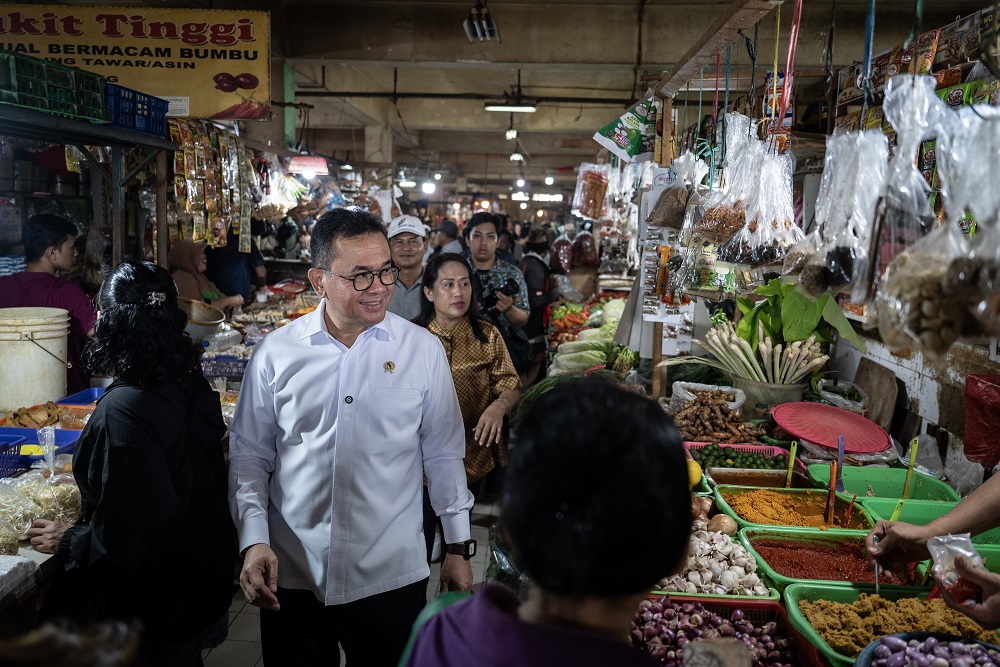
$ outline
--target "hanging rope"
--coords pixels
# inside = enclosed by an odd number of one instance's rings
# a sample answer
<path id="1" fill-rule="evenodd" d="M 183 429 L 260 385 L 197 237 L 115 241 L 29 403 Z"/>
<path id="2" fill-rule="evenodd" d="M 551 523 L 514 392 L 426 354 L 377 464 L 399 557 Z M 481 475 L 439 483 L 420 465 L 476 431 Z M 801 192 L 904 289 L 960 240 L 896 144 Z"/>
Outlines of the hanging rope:
<path id="1" fill-rule="evenodd" d="M 775 120 L 776 122 L 776 130 L 781 127 L 790 102 L 794 75 L 794 64 L 801 19 L 802 0 L 796 0 L 790 29 L 788 55 L 787 54 L 784 82 L 784 86 L 778 115 Z"/>
<path id="2" fill-rule="evenodd" d="M 754 31 L 754 38 L 752 48 L 749 41 L 744 35 L 744 37 L 751 62 L 750 89 L 748 97 L 748 104 L 747 115 L 752 118 L 756 100 L 756 70 L 760 21 L 755 24 Z M 752 131 L 748 128 L 748 135 Z M 752 126 L 752 123 L 748 125 Z"/>
<path id="3" fill-rule="evenodd" d="M 713 118 L 717 123 L 718 119 L 719 99 L 719 81 L 721 73 L 721 54 L 717 54 L 716 61 L 715 90 L 715 94 L 713 108 Z"/>
<path id="4" fill-rule="evenodd" d="M 698 120 L 696 137 L 700 137 L 702 117 L 703 88 L 704 76 L 704 66 L 700 73 L 699 95 L 698 112 Z"/>
<path id="5" fill-rule="evenodd" d="M 915 11 L 915 16 L 914 23 L 908 36 L 904 42 L 903 48 L 908 49 L 915 39 L 921 32 L 923 11 L 923 0 L 916 0 Z"/>
<path id="6" fill-rule="evenodd" d="M 777 78 L 779 54 L 780 21 L 781 9 L 781 5 L 779 4 L 776 10 L 775 33 L 775 39 L 773 65 L 771 74 L 772 82 L 772 90 L 770 104 L 771 117 L 774 118 L 776 113 L 775 104 L 777 96 Z"/>
<path id="7" fill-rule="evenodd" d="M 725 93 L 723 109 L 723 114 L 722 149 L 720 157 L 720 161 L 725 165 L 726 148 L 727 150 L 726 139 L 726 128 L 729 100 L 731 65 L 731 55 L 732 45 L 728 45 L 726 51 L 726 66 Z"/>
<path id="8" fill-rule="evenodd" d="M 864 93 L 863 97 L 862 118 L 863 120 L 867 115 L 869 104 L 872 98 L 873 90 L 870 74 L 875 18 L 875 0 L 869 0 L 866 21 L 864 54 L 863 65 L 860 84 Z"/>
<path id="9" fill-rule="evenodd" d="M 828 101 L 827 120 L 827 132 L 832 134 L 834 119 L 837 115 L 836 82 L 834 78 L 833 67 L 833 62 L 834 42 L 836 27 L 835 23 L 836 11 L 836 0 L 832 0 L 831 16 L 829 30 L 828 41 L 824 61 L 824 66 L 827 86 L 826 93 L 826 97 Z"/>

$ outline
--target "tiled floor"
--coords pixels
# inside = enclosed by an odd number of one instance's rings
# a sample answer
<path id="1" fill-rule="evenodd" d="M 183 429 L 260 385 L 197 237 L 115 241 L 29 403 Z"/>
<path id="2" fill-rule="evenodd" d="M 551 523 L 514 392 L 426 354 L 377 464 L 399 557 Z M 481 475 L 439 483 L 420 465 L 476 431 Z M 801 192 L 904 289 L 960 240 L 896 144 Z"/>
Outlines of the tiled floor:
<path id="1" fill-rule="evenodd" d="M 246 603 L 242 592 L 238 591 L 235 595 L 230 609 L 230 624 L 227 640 L 215 649 L 203 651 L 204 663 L 206 667 L 259 667 L 263 665 L 259 627 L 259 608 Z M 488 561 L 488 528 L 496 516 L 496 509 L 494 505 L 477 504 L 472 513 L 472 538 L 476 540 L 478 545 L 478 554 L 471 560 L 473 571 L 474 585 L 478 587 L 484 580 Z M 430 579 L 428 586 L 428 599 L 437 593 L 439 581 L 440 565 L 432 565 Z"/>

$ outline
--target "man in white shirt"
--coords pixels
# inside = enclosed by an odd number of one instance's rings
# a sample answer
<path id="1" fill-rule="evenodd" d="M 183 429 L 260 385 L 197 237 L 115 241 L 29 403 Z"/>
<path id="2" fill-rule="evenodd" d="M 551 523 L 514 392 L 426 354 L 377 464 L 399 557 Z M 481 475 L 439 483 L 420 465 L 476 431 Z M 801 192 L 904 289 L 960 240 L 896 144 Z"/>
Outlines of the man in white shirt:
<path id="1" fill-rule="evenodd" d="M 388 228 L 387 235 L 389 242 L 392 262 L 400 271 L 395 283 L 388 311 L 410 321 L 420 313 L 422 297 L 423 258 L 425 246 L 425 229 L 423 224 L 418 218 L 408 215 L 402 215 L 392 220 Z"/>
<path id="2" fill-rule="evenodd" d="M 260 608 L 264 664 L 307 666 L 335 661 L 339 643 L 352 664 L 395 666 L 414 620 L 424 604 L 429 573 L 422 530 L 422 478 L 426 474 L 432 506 L 442 519 L 447 555 L 441 571 L 441 590 L 470 590 L 472 582 L 469 511 L 474 503 L 464 475 L 464 437 L 462 417 L 444 349 L 433 333 L 386 312 L 397 275 L 380 219 L 357 209 L 339 209 L 322 216 L 312 232 L 309 280 L 322 300 L 317 310 L 268 335 L 257 347 L 246 371 L 230 437 L 230 498 L 244 560 L 239 582 L 248 601 Z"/>

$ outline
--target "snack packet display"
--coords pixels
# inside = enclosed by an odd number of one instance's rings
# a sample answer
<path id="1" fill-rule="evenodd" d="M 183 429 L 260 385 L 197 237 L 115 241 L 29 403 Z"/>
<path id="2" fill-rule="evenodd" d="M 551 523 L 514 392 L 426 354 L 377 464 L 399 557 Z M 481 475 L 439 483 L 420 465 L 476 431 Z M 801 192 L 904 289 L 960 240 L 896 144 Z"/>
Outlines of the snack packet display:
<path id="1" fill-rule="evenodd" d="M 981 587 L 960 576 L 955 569 L 955 557 L 962 556 L 968 566 L 985 570 L 983 560 L 973 544 L 969 533 L 929 537 L 926 546 L 933 559 L 932 572 L 938 581 L 958 604 L 974 604 L 982 601 L 982 591 Z"/>
<path id="2" fill-rule="evenodd" d="M 657 112 L 654 98 L 650 97 L 637 103 L 619 117 L 594 134 L 593 139 L 624 162 L 647 161 L 653 158 L 655 147 Z"/>
<path id="3" fill-rule="evenodd" d="M 740 114 L 731 113 L 727 115 L 726 138 L 727 153 L 725 167 L 728 184 L 726 188 L 715 191 L 704 201 L 704 214 L 694 225 L 691 235 L 716 244 L 725 243 L 746 225 L 746 199 L 757 189 L 755 158 L 762 156 L 762 144 L 751 131 L 752 120 Z"/>
<path id="4" fill-rule="evenodd" d="M 582 163 L 579 169 L 577 184 L 572 204 L 572 214 L 595 222 L 603 217 L 606 211 L 606 198 L 611 170 L 610 165 L 606 164 L 600 165 L 588 163 Z"/>

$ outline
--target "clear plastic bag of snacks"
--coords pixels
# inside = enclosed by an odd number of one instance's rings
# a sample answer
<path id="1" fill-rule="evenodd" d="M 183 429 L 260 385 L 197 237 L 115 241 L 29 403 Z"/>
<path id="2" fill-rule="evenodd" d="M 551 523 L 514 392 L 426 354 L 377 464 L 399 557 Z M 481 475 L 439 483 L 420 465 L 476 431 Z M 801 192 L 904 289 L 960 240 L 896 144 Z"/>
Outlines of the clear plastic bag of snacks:
<path id="1" fill-rule="evenodd" d="M 980 586 L 962 577 L 956 570 L 955 561 L 957 557 L 961 556 L 969 567 L 985 570 L 984 562 L 973 544 L 969 533 L 938 536 L 929 538 L 926 545 L 933 560 L 932 572 L 938 581 L 958 604 L 974 604 L 982 601 L 982 590 Z"/>
<path id="2" fill-rule="evenodd" d="M 579 169 L 577 184 L 572 204 L 572 213 L 577 216 L 594 221 L 600 220 L 606 213 L 606 198 L 611 168 L 607 163 L 602 165 L 587 163 L 582 163 Z"/>

